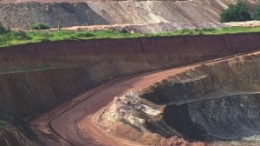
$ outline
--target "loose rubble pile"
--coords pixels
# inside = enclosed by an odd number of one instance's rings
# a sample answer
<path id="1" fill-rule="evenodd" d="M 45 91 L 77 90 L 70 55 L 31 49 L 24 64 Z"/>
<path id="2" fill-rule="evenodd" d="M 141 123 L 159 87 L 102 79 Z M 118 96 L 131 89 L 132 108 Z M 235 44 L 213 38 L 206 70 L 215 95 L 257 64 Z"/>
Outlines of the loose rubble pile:
<path id="1" fill-rule="evenodd" d="M 161 114 L 161 111 L 154 109 L 143 103 L 142 102 L 138 94 L 136 93 L 130 92 L 126 95 L 121 97 L 115 97 L 113 104 L 114 104 L 116 108 L 115 109 L 118 116 L 117 116 L 119 120 L 123 120 L 127 122 L 129 124 L 142 130 L 142 131 L 146 131 L 146 129 L 144 125 L 146 120 L 145 117 L 146 116 L 136 116 L 141 114 L 140 113 L 145 115 L 148 117 L 155 117 Z"/>

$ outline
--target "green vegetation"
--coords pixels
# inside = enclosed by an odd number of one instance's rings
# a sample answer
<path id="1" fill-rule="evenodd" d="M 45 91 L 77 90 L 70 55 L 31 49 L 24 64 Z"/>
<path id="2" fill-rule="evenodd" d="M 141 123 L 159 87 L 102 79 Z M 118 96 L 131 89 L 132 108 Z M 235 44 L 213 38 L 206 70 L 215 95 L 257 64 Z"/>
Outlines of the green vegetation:
<path id="1" fill-rule="evenodd" d="M 2 120 L 0 120 L 0 126 L 2 126 L 6 124 L 6 121 Z"/>
<path id="2" fill-rule="evenodd" d="M 126 33 L 119 32 L 115 31 L 98 31 L 94 32 L 86 31 L 79 32 L 71 31 L 58 31 L 52 32 L 48 31 L 41 32 L 43 31 L 39 31 L 17 32 L 9 32 L 4 34 L 0 34 L 0 47 L 4 47 L 8 46 L 24 44 L 31 43 L 35 43 L 47 41 L 51 41 L 72 40 L 79 40 L 94 39 L 111 38 L 115 39 L 126 38 L 149 37 L 162 37 L 169 36 L 190 35 L 209 35 L 230 34 L 238 33 L 255 32 L 260 32 L 260 27 L 249 28 L 237 27 L 227 27 L 229 28 L 211 29 L 186 29 L 170 32 L 151 34 Z"/>
<path id="3" fill-rule="evenodd" d="M 0 34 L 4 34 L 9 32 L 10 30 L 4 27 L 1 21 L 0 23 Z"/>
<path id="4" fill-rule="evenodd" d="M 221 13 L 221 20 L 222 22 L 239 21 L 246 21 L 251 20 L 251 14 L 250 14 L 248 9 L 245 3 L 241 1 L 238 1 L 235 5 L 231 4 L 228 8 Z"/>
<path id="5" fill-rule="evenodd" d="M 31 29 L 36 30 L 41 30 L 50 29 L 50 26 L 46 25 L 48 24 L 41 23 L 38 23 L 34 24 L 31 28 Z"/>
<path id="6" fill-rule="evenodd" d="M 260 20 L 260 6 L 257 6 L 255 10 L 256 11 L 254 11 L 252 16 L 254 20 Z"/>

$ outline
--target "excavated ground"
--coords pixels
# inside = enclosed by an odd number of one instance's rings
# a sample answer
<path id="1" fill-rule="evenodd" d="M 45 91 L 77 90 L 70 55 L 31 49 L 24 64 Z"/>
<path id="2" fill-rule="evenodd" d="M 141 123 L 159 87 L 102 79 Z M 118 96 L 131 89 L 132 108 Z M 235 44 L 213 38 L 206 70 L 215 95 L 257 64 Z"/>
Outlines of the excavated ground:
<path id="1" fill-rule="evenodd" d="M 254 94 L 252 95 L 239 95 L 227 97 L 223 97 L 219 99 L 215 99 L 186 104 L 178 106 L 179 105 L 170 105 L 165 108 L 165 114 L 163 118 L 170 126 L 174 128 L 181 133 L 183 137 L 195 140 L 231 140 L 249 137 L 260 135 L 260 129 L 259 116 L 260 104 L 259 106 L 260 94 Z"/>
<path id="2" fill-rule="evenodd" d="M 258 43 L 260 35 L 257 33 L 248 33 L 244 34 L 220 35 L 212 35 L 164 37 L 122 39 L 82 40 L 52 42 L 46 42 L 35 44 L 29 44 L 4 48 L 0 49 L 0 110 L 0 114 L 6 119 L 17 124 L 17 119 L 22 119 L 23 123 L 28 122 L 38 137 L 47 145 L 95 145 L 106 145 L 121 146 L 130 145 L 120 143 L 118 139 L 114 140 L 103 135 L 99 130 L 95 129 L 91 116 L 110 102 L 116 96 L 118 96 L 133 88 L 138 89 L 145 87 L 154 83 L 163 78 L 167 78 L 171 74 L 175 74 L 186 69 L 186 67 L 178 68 L 149 75 L 144 74 L 140 76 L 141 73 L 186 65 L 242 53 L 250 52 L 259 50 L 260 44 Z M 158 134 L 147 134 L 141 137 L 140 141 L 147 142 L 155 142 L 159 143 L 162 137 L 158 131 Z M 138 74 L 140 75 L 130 80 L 126 79 L 122 81 L 108 82 L 116 78 Z M 163 107 L 159 105 L 159 111 L 163 112 Z M 107 82 L 107 85 L 97 86 Z M 78 95 L 88 90 L 88 92 L 78 96 Z M 62 104 L 53 109 L 52 108 L 61 103 Z M 162 119 L 160 115 L 156 120 Z M 132 127 L 128 125 L 129 129 L 133 129 Z M 37 119 L 33 115 L 38 115 Z M 49 111 L 42 115 L 41 113 Z"/>
<path id="3" fill-rule="evenodd" d="M 198 67 L 187 68 L 186 71 L 163 80 L 137 93 L 132 93 L 126 97 L 116 98 L 111 107 L 106 110 L 107 112 L 101 114 L 101 126 L 111 133 L 124 138 L 140 142 L 144 144 L 159 145 L 169 145 L 172 141 L 182 140 L 182 144 L 187 144 L 194 141 L 203 141 L 210 145 L 229 145 L 233 144 L 238 145 L 259 145 L 260 131 L 260 118 L 259 114 L 260 108 L 260 53 L 248 56 L 238 57 L 224 61 L 202 65 Z M 158 115 L 154 115 L 157 111 L 162 113 Z M 185 140 L 179 138 L 182 136 Z M 146 105 L 147 107 L 140 105 Z M 108 121 L 105 119 L 111 119 Z"/>
<path id="4" fill-rule="evenodd" d="M 204 24 L 204 26 L 211 25 L 207 23 L 211 22 L 215 23 L 219 22 L 219 13 L 230 4 L 236 2 L 233 0 L 163 0 L 161 1 L 157 0 L 153 1 L 139 0 L 94 0 L 0 0 L 0 21 L 10 28 L 29 28 L 32 24 L 40 22 L 49 24 L 52 27 L 56 28 L 60 25 L 64 27 L 75 26 L 91 25 L 114 24 L 135 24 L 166 23 L 170 23 L 171 25 L 157 25 L 142 27 L 138 29 L 150 30 L 150 32 L 166 31 L 173 27 L 175 28 L 172 23 L 180 23 L 183 25 L 195 24 L 196 25 Z M 258 0 L 244 0 L 251 9 L 260 3 Z"/>
<path id="5" fill-rule="evenodd" d="M 147 92 L 140 96 L 154 103 L 162 105 L 166 105 L 161 120 L 177 132 L 170 132 L 157 126 L 153 130 L 168 136 L 176 134 L 185 138 L 192 140 L 212 141 L 217 140 L 223 140 L 248 139 L 251 137 L 255 136 L 255 138 L 251 138 L 250 141 L 256 141 L 259 145 L 258 135 L 260 135 L 260 115 L 259 117 L 260 106 L 259 102 L 260 98 L 260 55 L 243 58 L 237 58 L 232 61 L 215 64 L 208 66 L 202 66 L 179 75 L 172 77 L 153 87 Z"/>
<path id="6" fill-rule="evenodd" d="M 259 102 L 260 98 L 260 55 L 243 58 L 236 58 L 234 61 L 217 64 L 210 66 L 203 66 L 175 77 L 169 79 L 153 89 L 154 91 L 144 95 L 147 99 L 153 100 L 152 96 L 157 95 L 157 101 L 154 102 L 167 105 L 164 111 L 163 120 L 171 127 L 175 129 L 183 136 L 189 139 L 204 140 L 228 140 L 241 139 L 260 135 L 260 130 L 259 113 L 260 107 Z M 254 141 L 259 139 L 250 139 Z"/>

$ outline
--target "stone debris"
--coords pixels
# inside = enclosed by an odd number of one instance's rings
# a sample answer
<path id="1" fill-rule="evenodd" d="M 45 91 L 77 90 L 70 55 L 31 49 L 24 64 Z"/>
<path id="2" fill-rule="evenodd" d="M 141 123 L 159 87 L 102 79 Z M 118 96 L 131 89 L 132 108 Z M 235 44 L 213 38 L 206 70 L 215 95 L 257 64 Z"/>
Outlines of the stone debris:
<path id="1" fill-rule="evenodd" d="M 125 120 L 130 124 L 136 127 L 137 127 L 143 131 L 145 131 L 144 124 L 145 124 L 145 120 L 144 117 L 141 118 L 135 115 L 135 113 L 141 113 L 145 114 L 150 117 L 155 117 L 161 114 L 161 111 L 154 109 L 151 107 L 140 102 L 142 101 L 137 93 L 130 92 L 125 95 L 120 97 L 115 97 L 113 103 L 113 107 L 115 107 L 116 112 L 117 116 L 116 116 L 118 119 Z"/>
<path id="2" fill-rule="evenodd" d="M 191 142 L 187 141 L 184 139 L 177 136 L 172 136 L 171 138 L 160 141 L 162 142 L 157 146 L 206 146 L 206 144 L 202 142 Z"/>

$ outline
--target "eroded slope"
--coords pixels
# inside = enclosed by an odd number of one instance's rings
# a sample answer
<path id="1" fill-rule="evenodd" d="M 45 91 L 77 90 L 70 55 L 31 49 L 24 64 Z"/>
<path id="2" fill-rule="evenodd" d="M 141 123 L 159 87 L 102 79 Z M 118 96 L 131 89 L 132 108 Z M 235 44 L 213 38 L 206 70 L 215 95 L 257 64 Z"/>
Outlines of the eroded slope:
<path id="1" fill-rule="evenodd" d="M 99 84 L 117 77 L 143 72 L 173 67 L 216 58 L 225 56 L 259 49 L 259 34 L 255 33 L 251 34 L 222 35 L 210 36 L 189 36 L 150 38 L 123 39 L 115 40 L 111 39 L 101 40 L 73 41 L 47 42 L 37 44 L 30 44 L 0 49 L 1 72 L 0 79 L 1 98 L 0 108 L 1 112 L 7 115 L 12 114 L 24 116 L 41 112 L 65 100 L 75 96 Z M 12 92 L 15 88 L 16 92 Z"/>
<path id="2" fill-rule="evenodd" d="M 154 1 L 129 1 L 92 0 L 44 0 L 46 1 L 38 0 L 15 0 L 11 1 L 7 0 L 0 1 L 0 20 L 4 22 L 5 25 L 11 28 L 17 27 L 22 28 L 27 28 L 34 23 L 41 22 L 47 23 L 52 27 L 65 26 L 63 27 L 72 26 L 84 25 L 107 24 L 136 24 L 159 23 L 173 23 L 175 22 L 184 24 L 191 23 L 198 24 L 212 22 L 219 22 L 219 13 L 230 4 L 236 2 L 233 0 L 176 0 Z M 250 8 L 255 7 L 256 4 L 259 4 L 259 1 L 249 0 L 245 0 Z"/>

